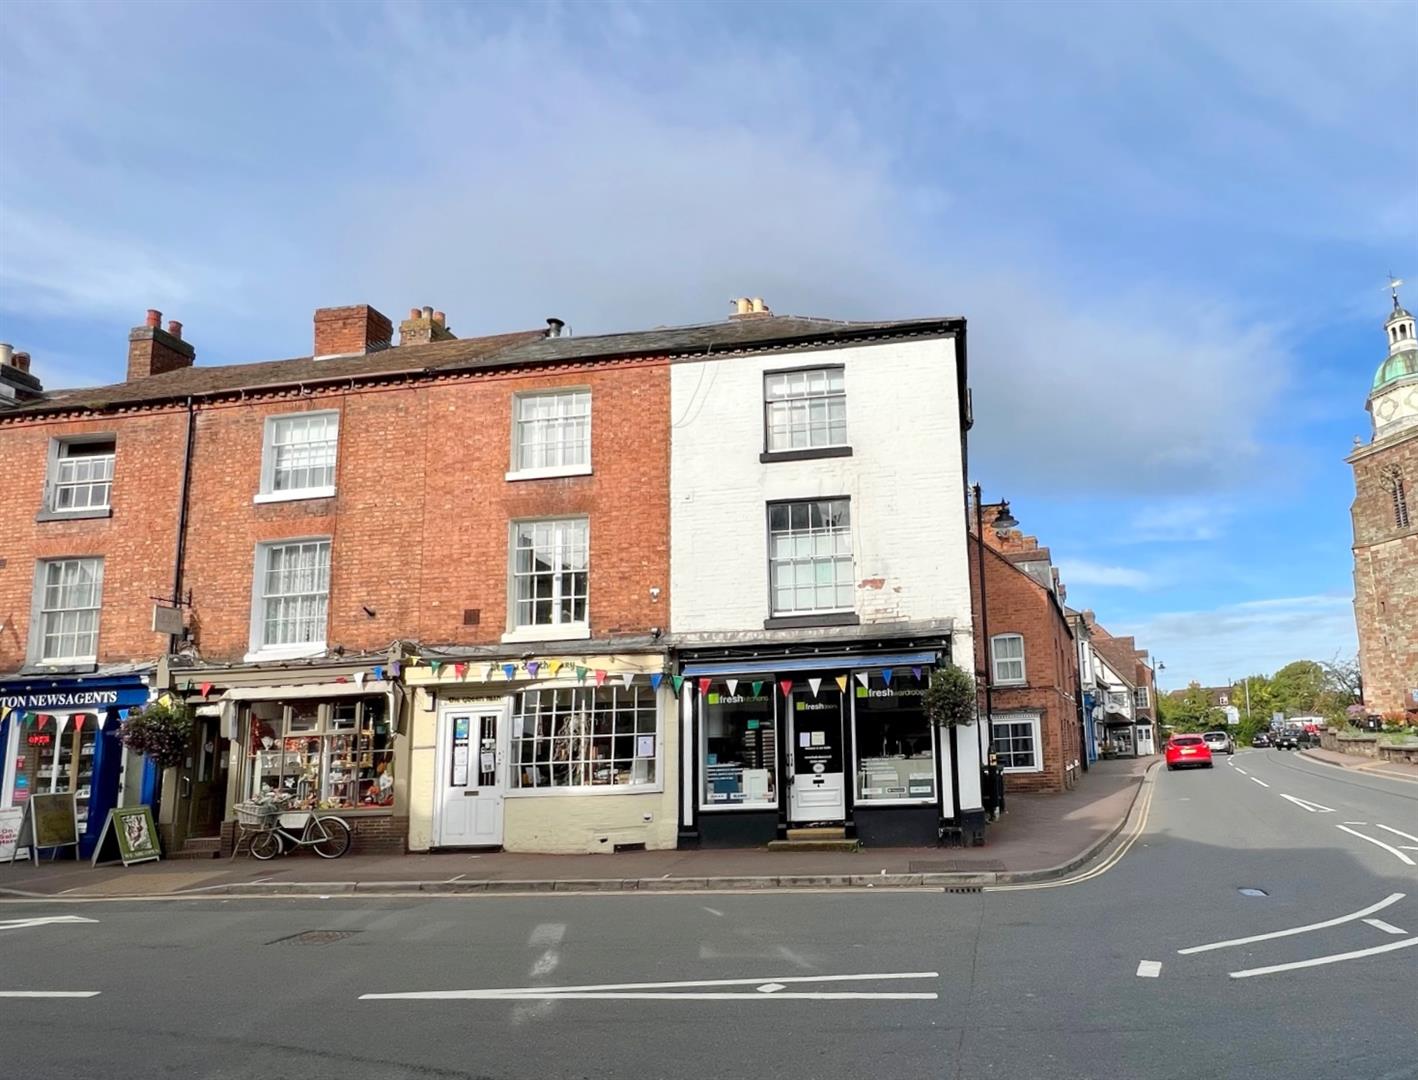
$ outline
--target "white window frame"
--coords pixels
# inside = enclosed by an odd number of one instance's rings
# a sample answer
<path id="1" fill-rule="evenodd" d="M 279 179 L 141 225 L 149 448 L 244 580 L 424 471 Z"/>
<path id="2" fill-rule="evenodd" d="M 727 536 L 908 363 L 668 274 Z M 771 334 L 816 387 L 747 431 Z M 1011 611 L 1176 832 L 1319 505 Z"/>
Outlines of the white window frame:
<path id="1" fill-rule="evenodd" d="M 1144 686 L 1134 687 L 1133 694 L 1133 700 L 1135 709 L 1145 709 L 1150 707 L 1150 698 L 1148 688 Z"/>
<path id="2" fill-rule="evenodd" d="M 253 567 L 250 631 L 250 651 L 245 658 L 248 662 L 276 659 L 286 659 L 320 655 L 325 652 L 329 635 L 330 588 L 333 565 L 332 538 L 325 536 L 307 536 L 261 542 L 256 545 Z M 264 643 L 266 602 L 265 583 L 271 552 L 278 548 L 294 547 L 307 544 L 323 544 L 327 552 L 325 603 L 325 624 L 319 641 L 268 645 Z"/>
<path id="3" fill-rule="evenodd" d="M 843 495 L 803 499 L 774 500 L 767 503 L 765 518 L 768 551 L 767 568 L 770 615 L 774 618 L 783 618 L 855 612 L 855 547 L 852 529 L 851 497 Z M 833 605 L 800 607 L 795 603 L 798 584 L 794 572 L 794 582 L 790 589 L 793 595 L 793 606 L 783 608 L 778 605 L 778 589 L 774 568 L 780 565 L 795 567 L 804 565 L 814 568 L 812 576 L 816 577 L 815 567 L 823 559 L 833 563 Z M 779 559 L 775 554 L 775 536 L 793 539 L 800 537 L 812 538 L 824 535 L 832 539 L 832 551 L 820 556 L 814 552 L 803 558 L 793 554 Z M 846 509 L 845 524 L 835 528 L 814 528 L 811 524 L 812 505 L 817 503 L 842 503 Z M 846 536 L 846 555 L 849 561 L 848 575 L 845 582 L 838 578 L 842 553 L 837 551 L 836 537 Z M 806 506 L 809 517 L 806 531 L 794 529 L 791 522 L 793 507 Z M 787 509 L 789 524 L 786 532 L 775 532 L 772 521 L 774 510 L 780 507 Z M 845 584 L 849 590 L 849 602 L 844 605 L 837 602 L 837 592 Z M 817 585 L 813 583 L 814 605 Z"/>
<path id="4" fill-rule="evenodd" d="M 49 666 L 81 665 L 96 663 L 98 652 L 97 646 L 101 625 L 104 560 L 102 556 L 75 556 L 37 560 L 34 582 L 29 654 L 33 663 Z M 62 615 L 71 612 L 93 612 L 93 651 L 89 653 L 52 657 L 44 655 L 44 641 L 49 635 L 46 631 L 47 618 L 52 614 Z M 93 604 L 81 607 L 51 608 L 46 607 L 49 567 L 54 566 L 62 567 L 70 563 L 80 566 L 87 563 L 96 568 Z M 55 586 L 60 589 L 67 588 L 62 583 Z"/>
<path id="5" fill-rule="evenodd" d="M 780 699 L 776 679 L 770 674 L 754 673 L 738 677 L 738 692 L 743 693 L 749 690 L 755 679 L 765 679 L 765 690 L 769 691 L 773 710 L 772 728 L 774 741 L 774 754 L 771 768 L 774 796 L 771 800 L 761 800 L 734 802 L 714 801 L 708 798 L 707 782 L 708 708 L 707 694 L 695 694 L 692 706 L 695 714 L 697 747 L 696 751 L 699 768 L 698 790 L 694 797 L 700 812 L 713 814 L 746 810 L 772 810 L 777 808 L 783 789 L 784 775 L 778 764 L 781 754 L 778 737 L 784 722 L 780 713 Z"/>
<path id="6" fill-rule="evenodd" d="M 847 429 L 845 371 L 844 365 L 821 365 L 808 368 L 764 371 L 763 379 L 764 450 L 770 454 L 806 452 L 850 446 Z M 800 390 L 787 387 L 781 392 L 770 393 L 770 385 L 775 381 L 791 384 L 795 379 L 804 383 Z M 828 415 L 816 424 L 812 416 L 814 404 L 820 404 Z M 815 376 L 825 379 L 825 388 L 813 390 L 812 383 Z M 803 445 L 794 445 L 794 434 L 800 431 L 805 433 Z M 832 438 L 832 427 L 839 424 L 841 429 L 840 441 Z M 824 431 L 824 441 L 813 442 L 814 430 Z M 787 441 L 775 445 L 775 430 Z M 831 414 L 835 405 L 840 409 L 840 418 L 835 419 Z M 831 386 L 834 377 L 839 383 L 838 389 Z M 775 417 L 785 417 L 781 422 L 775 424 Z"/>
<path id="7" fill-rule="evenodd" d="M 854 806 L 870 808 L 931 805 L 937 802 L 940 789 L 941 750 L 939 725 L 931 722 L 929 715 L 925 718 L 931 745 L 932 794 L 891 798 L 863 798 L 861 788 L 862 755 L 858 737 L 857 718 L 858 700 L 857 689 L 862 686 L 859 676 L 868 675 L 866 687 L 868 693 L 877 688 L 872 685 L 872 675 L 881 678 L 880 669 L 852 671 L 846 696 L 851 700 L 847 721 L 850 725 L 851 760 Z M 898 670 L 893 686 L 903 686 L 915 691 L 916 686 L 902 680 L 903 673 Z"/>
<path id="8" fill-rule="evenodd" d="M 67 517 L 101 516 L 112 512 L 112 486 L 116 456 L 116 437 L 111 434 L 98 434 L 55 438 L 50 441 L 43 510 L 48 515 Z M 106 462 L 107 476 L 80 482 L 61 483 L 60 475 L 66 461 Z M 106 488 L 102 503 L 61 508 L 57 505 L 60 488 L 94 488 L 101 485 Z M 115 449 L 105 454 L 65 453 L 88 446 L 112 443 Z"/>
<path id="9" fill-rule="evenodd" d="M 338 410 L 319 410 L 280 413 L 266 416 L 263 428 L 260 489 L 253 499 L 254 503 L 264 503 L 334 497 L 337 488 L 333 480 L 338 467 L 340 414 Z M 325 441 L 332 443 L 332 455 L 329 465 L 332 480 L 330 484 L 294 489 L 275 489 L 277 459 L 275 440 L 278 429 L 284 425 L 303 420 L 307 421 L 316 418 L 324 419 L 332 436 Z"/>
<path id="10" fill-rule="evenodd" d="M 501 638 L 505 642 L 539 641 L 585 639 L 590 637 L 589 600 L 591 571 L 590 566 L 590 537 L 589 518 L 583 515 L 513 520 L 509 524 L 508 562 L 507 566 L 508 594 L 507 632 Z M 556 620 L 548 624 L 520 623 L 518 619 L 519 582 L 535 574 L 519 574 L 517 567 L 519 533 L 521 529 L 543 525 L 565 526 L 569 524 L 579 524 L 583 531 L 586 556 L 586 580 L 585 619 L 560 622 L 560 606 L 558 598 L 561 570 L 553 570 L 553 615 Z M 554 542 L 558 553 L 564 547 L 558 537 Z"/>
<path id="11" fill-rule="evenodd" d="M 995 729 L 999 724 L 1029 724 L 1032 730 L 1034 765 L 1030 767 L 1011 766 L 1001 767 L 1004 774 L 1035 774 L 1044 772 L 1044 748 L 1042 738 L 1041 714 L 1034 712 L 1020 712 L 1018 713 L 1001 713 L 991 714 L 991 745 L 997 745 L 998 741 Z"/>
<path id="12" fill-rule="evenodd" d="M 512 420 L 510 444 L 510 464 L 505 479 L 511 481 L 570 476 L 590 475 L 592 471 L 592 427 L 593 415 L 591 390 L 587 387 L 557 387 L 515 394 L 512 400 Z M 563 431 L 566 425 L 584 419 L 583 445 L 579 454 L 583 461 L 536 466 L 522 466 L 523 434 L 539 426 L 543 429 Z M 521 414 L 525 404 L 540 399 L 551 399 L 556 415 L 549 417 L 524 419 Z M 556 439 L 553 444 L 560 448 L 560 456 L 564 459 L 571 444 L 563 439 Z"/>
<path id="13" fill-rule="evenodd" d="M 1027 683 L 1026 653 L 1023 635 L 1012 632 L 993 635 L 990 640 L 992 680 L 995 686 L 1022 685 Z M 997 647 L 1002 641 L 1019 641 L 1019 656 L 1000 657 Z M 1001 675 L 1001 664 L 1019 664 L 1019 673 L 1017 677 L 1012 675 Z"/>
<path id="14" fill-rule="evenodd" d="M 505 730 L 507 770 L 504 794 L 506 798 L 551 798 L 568 796 L 637 795 L 663 794 L 665 786 L 667 716 L 663 703 L 664 688 L 657 692 L 642 684 L 637 684 L 637 689 L 647 692 L 651 696 L 654 719 L 655 753 L 653 758 L 635 759 L 655 762 L 655 780 L 646 783 L 576 785 L 533 787 L 519 787 L 520 745 L 518 702 L 525 699 L 525 694 L 535 691 L 589 693 L 593 699 L 595 691 L 615 691 L 615 697 L 627 691 L 617 673 L 613 673 L 605 685 L 598 687 L 591 683 L 568 686 L 565 681 L 535 683 L 507 700 Z M 672 714 L 668 718 L 672 723 L 676 715 Z M 589 759 L 578 759 L 583 763 Z"/>

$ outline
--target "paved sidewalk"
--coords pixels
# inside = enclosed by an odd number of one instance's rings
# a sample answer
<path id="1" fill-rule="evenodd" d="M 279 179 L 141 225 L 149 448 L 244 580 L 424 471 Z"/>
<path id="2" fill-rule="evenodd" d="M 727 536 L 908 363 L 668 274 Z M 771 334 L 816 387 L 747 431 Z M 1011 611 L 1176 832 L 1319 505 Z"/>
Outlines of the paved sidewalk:
<path id="1" fill-rule="evenodd" d="M 1327 764 L 1381 776 L 1418 781 L 1418 766 L 1372 758 L 1363 755 L 1349 754 L 1317 748 L 1300 751 L 1300 755 Z"/>
<path id="2" fill-rule="evenodd" d="M 1061 876 L 1092 857 L 1122 828 L 1141 786 L 1145 770 L 1159 758 L 1098 762 L 1071 792 L 1052 796 L 1010 795 L 1007 814 L 988 828 L 986 846 L 974 848 L 881 848 L 855 852 L 772 852 L 762 849 L 648 851 L 581 855 L 480 854 L 460 853 L 349 856 L 332 861 L 301 853 L 261 863 L 244 855 L 236 860 L 185 860 L 99 868 L 70 861 L 0 866 L 0 897 L 66 896 L 71 898 L 189 894 L 264 895 L 423 892 L 601 891 L 848 886 L 969 886 Z"/>

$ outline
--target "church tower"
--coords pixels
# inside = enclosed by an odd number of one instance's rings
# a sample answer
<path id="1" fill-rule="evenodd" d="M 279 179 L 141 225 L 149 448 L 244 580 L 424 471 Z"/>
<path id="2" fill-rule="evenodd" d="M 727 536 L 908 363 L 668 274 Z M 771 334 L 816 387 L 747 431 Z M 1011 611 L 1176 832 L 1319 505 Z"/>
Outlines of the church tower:
<path id="1" fill-rule="evenodd" d="M 1400 305 L 1397 289 L 1402 281 L 1391 282 L 1393 308 L 1384 325 L 1389 352 L 1375 375 L 1366 404 L 1372 422 L 1373 438 L 1367 445 L 1359 439 L 1347 460 L 1354 470 L 1356 495 L 1352 505 L 1355 607 L 1364 704 L 1369 714 L 1407 714 L 1410 723 L 1418 719 L 1418 347 L 1414 316 Z"/>

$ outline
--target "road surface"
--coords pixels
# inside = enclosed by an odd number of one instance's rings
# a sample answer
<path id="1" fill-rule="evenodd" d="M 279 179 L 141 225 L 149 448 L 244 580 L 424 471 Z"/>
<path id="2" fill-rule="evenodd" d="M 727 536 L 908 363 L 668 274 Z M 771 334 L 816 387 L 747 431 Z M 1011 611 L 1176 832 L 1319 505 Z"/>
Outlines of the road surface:
<path id="1" fill-rule="evenodd" d="M 19 1078 L 473 1078 L 1061 1078 L 1418 1077 L 1418 784 L 1349 773 L 1276 750 L 1219 758 L 1213 770 L 1158 774 L 1135 815 L 1140 830 L 1121 858 L 1100 862 L 1070 883 L 959 894 L 924 891 L 485 896 L 0 904 L 0 1015 L 4 1076 Z"/>

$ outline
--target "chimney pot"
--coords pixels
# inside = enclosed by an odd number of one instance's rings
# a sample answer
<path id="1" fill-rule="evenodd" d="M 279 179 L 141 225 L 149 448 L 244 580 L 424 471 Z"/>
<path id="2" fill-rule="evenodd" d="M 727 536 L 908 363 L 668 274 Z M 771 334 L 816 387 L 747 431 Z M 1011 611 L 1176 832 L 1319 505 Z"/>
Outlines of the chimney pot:
<path id="1" fill-rule="evenodd" d="M 168 325 L 168 333 L 174 337 L 180 340 L 182 336 L 182 331 L 183 327 L 181 322 L 174 320 L 169 320 Z"/>
<path id="2" fill-rule="evenodd" d="M 410 309 L 409 318 L 411 320 L 418 320 L 421 316 L 421 312 L 419 308 L 415 307 Z"/>
<path id="3" fill-rule="evenodd" d="M 555 317 L 549 317 L 546 321 L 548 325 L 547 337 L 552 338 L 559 338 L 565 325 L 562 319 Z"/>
<path id="4" fill-rule="evenodd" d="M 0 365 L 12 365 L 13 347 L 7 343 L 0 343 Z"/>
<path id="5" fill-rule="evenodd" d="M 160 327 L 162 314 L 158 309 L 148 309 L 146 316 L 146 326 L 152 328 L 156 328 Z"/>
<path id="6" fill-rule="evenodd" d="M 169 322 L 167 332 L 160 327 L 161 312 L 149 308 L 144 326 L 134 328 L 129 335 L 127 380 L 131 381 L 192 366 L 195 356 L 195 348 L 181 339 L 182 324 L 174 320 Z"/>
<path id="7" fill-rule="evenodd" d="M 754 297 L 751 302 L 753 312 L 758 313 L 766 313 L 768 309 L 762 297 Z"/>
<path id="8" fill-rule="evenodd" d="M 433 318 L 433 308 L 430 306 L 424 306 L 422 310 L 422 317 L 431 321 Z"/>
<path id="9" fill-rule="evenodd" d="M 446 314 L 441 311 L 433 311 L 433 322 L 441 326 L 446 325 Z"/>

